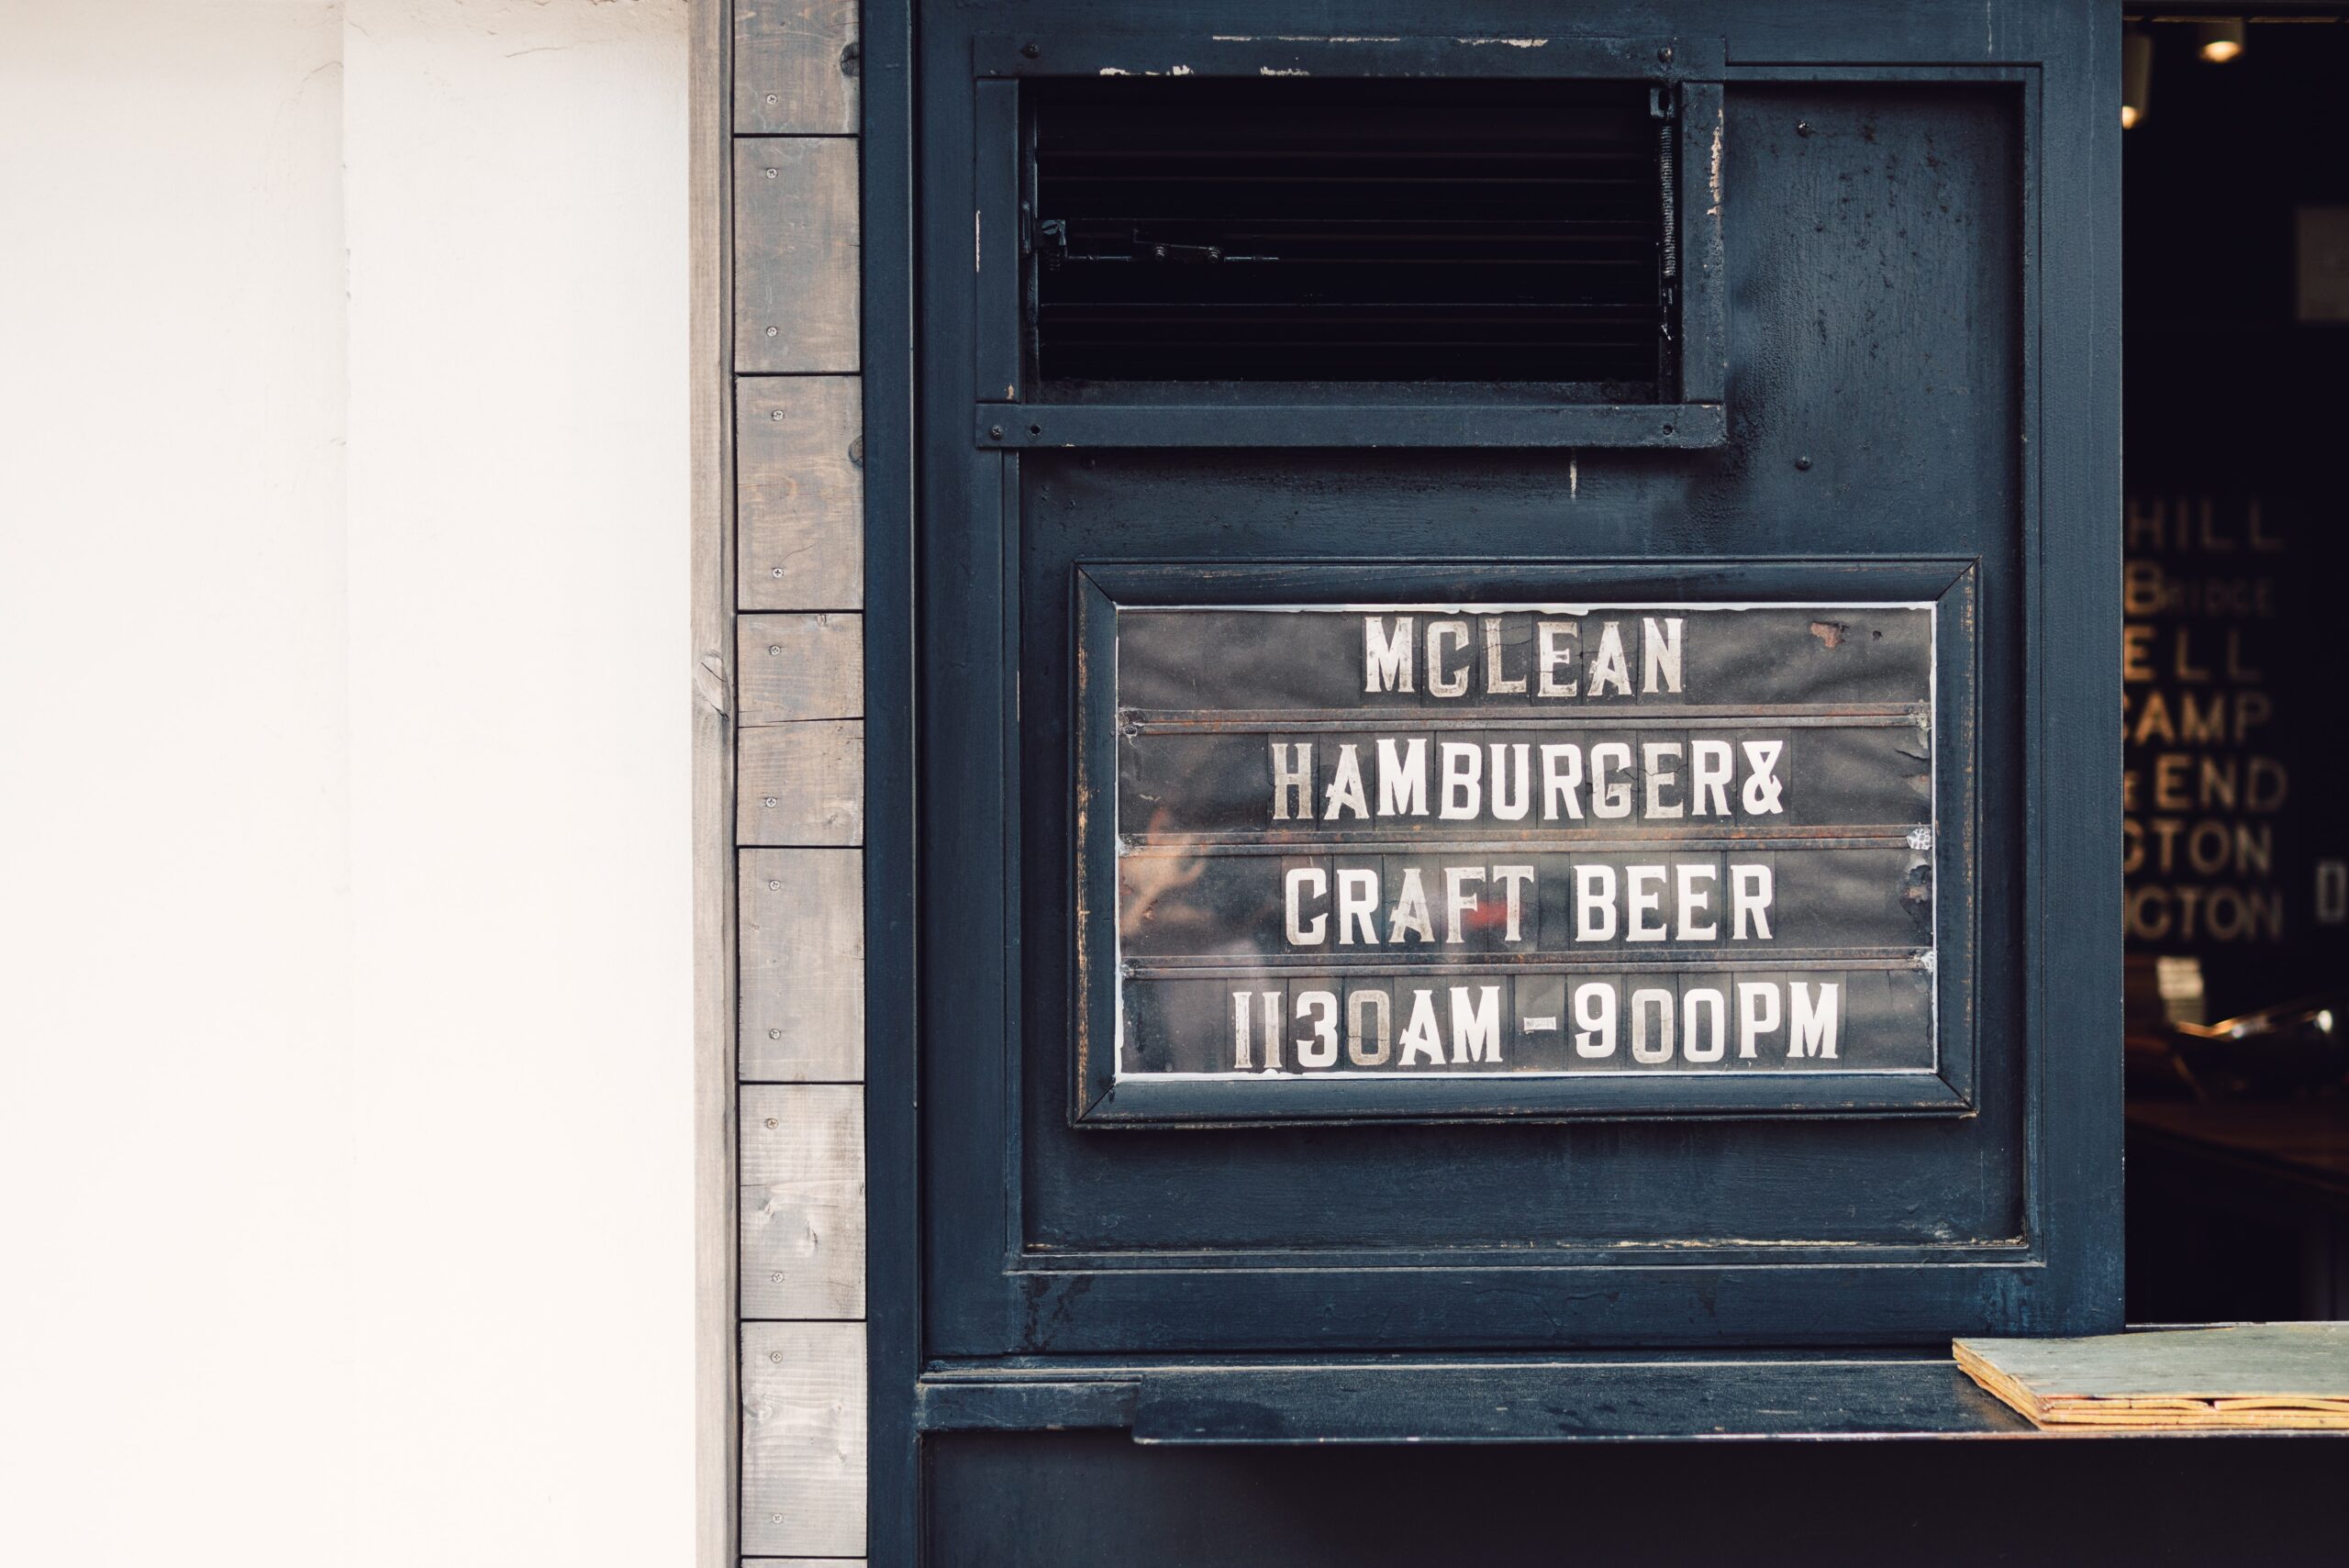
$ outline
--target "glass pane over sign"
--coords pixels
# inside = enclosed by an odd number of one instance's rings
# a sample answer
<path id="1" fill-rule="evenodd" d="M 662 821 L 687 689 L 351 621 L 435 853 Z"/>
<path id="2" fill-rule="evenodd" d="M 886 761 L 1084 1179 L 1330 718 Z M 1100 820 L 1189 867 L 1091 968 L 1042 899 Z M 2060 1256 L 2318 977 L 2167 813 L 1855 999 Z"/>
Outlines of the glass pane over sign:
<path id="1" fill-rule="evenodd" d="M 1912 1073 L 1936 1069 L 1933 862 L 1934 612 L 1932 604 L 1679 604 L 1119 607 L 1116 611 L 1117 1078 L 1198 1081 L 1542 1075 Z"/>

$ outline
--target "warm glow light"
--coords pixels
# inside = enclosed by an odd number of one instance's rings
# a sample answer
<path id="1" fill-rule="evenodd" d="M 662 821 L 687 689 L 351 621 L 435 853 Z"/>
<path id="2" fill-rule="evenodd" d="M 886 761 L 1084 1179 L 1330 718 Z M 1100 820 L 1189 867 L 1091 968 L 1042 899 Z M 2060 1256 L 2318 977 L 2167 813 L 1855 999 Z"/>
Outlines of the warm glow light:
<path id="1" fill-rule="evenodd" d="M 2142 27 L 2132 27 L 2122 37 L 2122 96 L 2121 123 L 2124 130 L 2135 128 L 2146 117 L 2149 102 L 2153 46 L 2151 35 Z"/>
<path id="2" fill-rule="evenodd" d="M 2197 28 L 2200 58 L 2208 62 L 2223 64 L 2238 59 L 2244 51 L 2246 41 L 2245 23 L 2239 19 L 2201 24 Z"/>

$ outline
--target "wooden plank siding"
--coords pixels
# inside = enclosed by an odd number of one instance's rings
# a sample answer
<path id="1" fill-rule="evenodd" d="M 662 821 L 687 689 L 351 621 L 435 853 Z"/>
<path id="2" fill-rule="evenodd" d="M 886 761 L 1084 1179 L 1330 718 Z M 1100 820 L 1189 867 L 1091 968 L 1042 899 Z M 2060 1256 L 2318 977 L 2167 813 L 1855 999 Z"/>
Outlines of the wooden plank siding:
<path id="1" fill-rule="evenodd" d="M 854 140 L 847 138 L 757 137 L 737 139 L 733 161 L 735 252 L 735 371 L 739 373 L 843 373 L 860 368 L 858 167 Z"/>
<path id="2" fill-rule="evenodd" d="M 866 1392 L 864 1325 L 854 1321 L 744 1323 L 742 1334 L 742 1543 L 747 1555 L 855 1555 L 863 1551 L 865 1536 Z"/>
<path id="3" fill-rule="evenodd" d="M 820 613 L 798 615 L 770 614 L 740 617 L 738 621 L 737 703 L 740 724 L 745 728 L 812 720 L 858 718 L 863 715 L 863 620 L 861 616 Z"/>
<path id="4" fill-rule="evenodd" d="M 837 910 L 863 906 L 862 856 L 852 849 L 805 848 L 741 851 L 739 919 L 741 986 L 740 1069 L 743 1081 L 773 1083 L 859 1083 L 863 1079 L 864 945 L 862 926 L 839 918 Z"/>
<path id="5" fill-rule="evenodd" d="M 857 0 L 734 0 L 734 127 L 737 134 L 848 135 L 856 131 L 860 108 Z"/>
<path id="6" fill-rule="evenodd" d="M 746 1085 L 740 1098 L 741 1315 L 749 1319 L 859 1319 L 864 1312 L 865 1257 L 863 1088 L 858 1084 Z"/>
<path id="7" fill-rule="evenodd" d="M 731 342 L 730 610 L 727 636 L 732 776 L 730 958 L 737 987 L 728 1037 L 739 1092 L 730 1181 L 740 1356 L 739 1533 L 724 1568 L 771 1559 L 846 1565 L 866 1553 L 866 1239 L 864 1128 L 863 486 L 860 363 L 859 8 L 856 0 L 730 0 L 722 83 L 730 110 L 729 307 L 718 328 Z"/>
<path id="8" fill-rule="evenodd" d="M 863 727 L 859 721 L 836 719 L 740 730 L 738 843 L 763 846 L 859 846 L 863 841 Z"/>
<path id="9" fill-rule="evenodd" d="M 740 608 L 859 610 L 863 604 L 863 529 L 840 528 L 837 519 L 864 513 L 859 378 L 828 377 L 745 377 L 737 382 L 736 491 Z"/>

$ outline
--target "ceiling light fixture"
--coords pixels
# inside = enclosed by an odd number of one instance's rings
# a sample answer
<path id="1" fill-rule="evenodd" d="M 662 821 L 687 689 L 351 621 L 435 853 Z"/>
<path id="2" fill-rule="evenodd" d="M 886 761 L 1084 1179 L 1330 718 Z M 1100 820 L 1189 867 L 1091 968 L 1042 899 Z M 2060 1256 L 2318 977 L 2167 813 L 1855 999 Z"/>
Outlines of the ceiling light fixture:
<path id="1" fill-rule="evenodd" d="M 2213 63 L 2228 63 L 2239 58 L 2246 47 L 2246 24 L 2241 19 L 2199 23 L 2196 28 L 2201 60 Z"/>

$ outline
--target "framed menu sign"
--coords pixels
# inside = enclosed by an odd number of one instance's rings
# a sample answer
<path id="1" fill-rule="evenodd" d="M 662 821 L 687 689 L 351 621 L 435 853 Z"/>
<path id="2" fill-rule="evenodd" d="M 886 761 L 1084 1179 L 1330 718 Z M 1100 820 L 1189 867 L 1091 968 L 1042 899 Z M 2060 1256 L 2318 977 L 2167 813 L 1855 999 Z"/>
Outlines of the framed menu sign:
<path id="1" fill-rule="evenodd" d="M 1908 1080 L 1945 1106 L 1937 979 L 1943 955 L 1936 874 L 1937 597 L 1743 602 L 1556 596 L 1442 602 L 1119 604 L 1097 588 L 1079 610 L 1090 699 L 1082 705 L 1079 921 L 1084 1045 L 1077 1119 L 1223 1119 L 1703 1109 L 1809 1111 L 1875 1104 L 1853 1089 L 1862 1080 Z"/>

